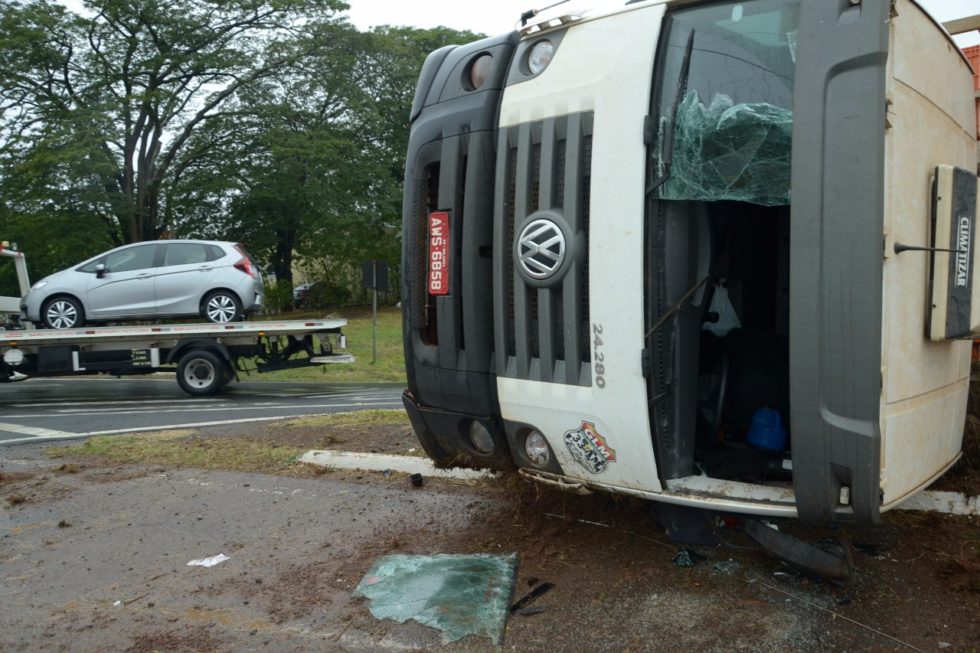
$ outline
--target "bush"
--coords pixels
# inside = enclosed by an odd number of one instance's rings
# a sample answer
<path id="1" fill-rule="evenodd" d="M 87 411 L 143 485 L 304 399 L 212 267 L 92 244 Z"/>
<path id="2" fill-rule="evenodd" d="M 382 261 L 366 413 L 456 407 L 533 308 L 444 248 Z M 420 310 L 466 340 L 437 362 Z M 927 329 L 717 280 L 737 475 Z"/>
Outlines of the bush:
<path id="1" fill-rule="evenodd" d="M 349 287 L 324 280 L 315 283 L 308 291 L 306 305 L 311 308 L 324 308 L 328 306 L 349 305 L 352 299 L 352 294 Z"/>
<path id="2" fill-rule="evenodd" d="M 265 303 L 264 312 L 270 314 L 275 314 L 292 308 L 292 288 L 290 283 L 267 283 L 264 284 Z"/>

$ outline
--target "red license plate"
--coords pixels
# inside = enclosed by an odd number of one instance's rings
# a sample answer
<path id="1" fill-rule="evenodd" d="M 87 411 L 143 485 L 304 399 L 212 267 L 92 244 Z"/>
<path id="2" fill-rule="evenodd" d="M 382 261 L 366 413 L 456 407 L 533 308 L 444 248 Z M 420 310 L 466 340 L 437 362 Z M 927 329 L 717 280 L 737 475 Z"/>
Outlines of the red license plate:
<path id="1" fill-rule="evenodd" d="M 429 259 L 428 292 L 432 295 L 445 295 L 449 293 L 449 249 L 450 237 L 449 214 L 445 212 L 432 212 L 429 217 Z"/>

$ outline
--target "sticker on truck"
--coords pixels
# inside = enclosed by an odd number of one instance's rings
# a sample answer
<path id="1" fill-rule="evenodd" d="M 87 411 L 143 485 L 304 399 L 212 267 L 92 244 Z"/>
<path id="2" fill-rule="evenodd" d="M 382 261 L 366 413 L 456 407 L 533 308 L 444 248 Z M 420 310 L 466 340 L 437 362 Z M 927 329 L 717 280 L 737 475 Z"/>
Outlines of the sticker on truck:
<path id="1" fill-rule="evenodd" d="M 594 474 L 602 473 L 608 464 L 616 461 L 616 453 L 607 443 L 604 437 L 598 433 L 594 423 L 583 421 L 579 428 L 565 433 L 564 438 L 566 446 L 573 457 L 583 468 Z"/>

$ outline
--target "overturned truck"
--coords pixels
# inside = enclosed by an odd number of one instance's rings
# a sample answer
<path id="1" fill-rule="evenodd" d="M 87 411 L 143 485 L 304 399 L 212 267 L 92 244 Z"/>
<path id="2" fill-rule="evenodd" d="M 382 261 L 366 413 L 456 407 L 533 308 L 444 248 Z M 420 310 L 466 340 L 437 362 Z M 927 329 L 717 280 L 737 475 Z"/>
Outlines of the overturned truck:
<path id="1" fill-rule="evenodd" d="M 977 207 L 976 140 L 970 66 L 945 31 L 911 0 L 681 2 L 649 0 L 601 14 L 526 16 L 515 33 L 434 51 L 422 69 L 412 110 L 404 205 L 403 291 L 408 388 L 403 399 L 426 453 L 441 464 L 512 469 L 551 485 L 629 494 L 675 505 L 762 516 L 871 523 L 945 472 L 960 456 L 970 370 L 970 338 L 980 324 L 974 233 Z"/>

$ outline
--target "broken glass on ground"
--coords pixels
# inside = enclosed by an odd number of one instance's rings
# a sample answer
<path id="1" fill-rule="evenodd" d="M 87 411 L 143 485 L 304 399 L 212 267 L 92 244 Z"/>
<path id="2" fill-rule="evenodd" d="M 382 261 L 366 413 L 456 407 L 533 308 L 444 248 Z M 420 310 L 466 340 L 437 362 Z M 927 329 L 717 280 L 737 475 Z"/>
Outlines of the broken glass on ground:
<path id="1" fill-rule="evenodd" d="M 695 567 L 701 561 L 707 560 L 707 557 L 690 549 L 681 547 L 678 551 L 673 560 L 674 566 L 681 568 Z"/>
<path id="2" fill-rule="evenodd" d="M 399 623 L 413 620 L 441 631 L 443 643 L 456 641 L 470 635 L 485 635 L 498 645 L 502 643 L 510 599 L 515 584 L 517 555 L 502 556 L 485 554 L 463 555 L 438 554 L 429 556 L 393 555 L 380 558 L 355 588 L 354 595 L 370 599 L 369 611 L 376 619 L 391 619 Z"/>
<path id="3" fill-rule="evenodd" d="M 660 149 L 659 175 L 670 174 L 656 194 L 660 199 L 707 201 L 734 200 L 769 206 L 790 204 L 790 166 L 793 115 L 791 110 L 767 103 L 734 103 L 728 95 L 718 93 L 713 96 L 710 105 L 705 105 L 696 91 L 689 91 L 677 108 L 672 155 L 669 172 L 665 168 L 663 148 L 670 126 L 668 117 L 661 120 L 659 137 Z"/>

